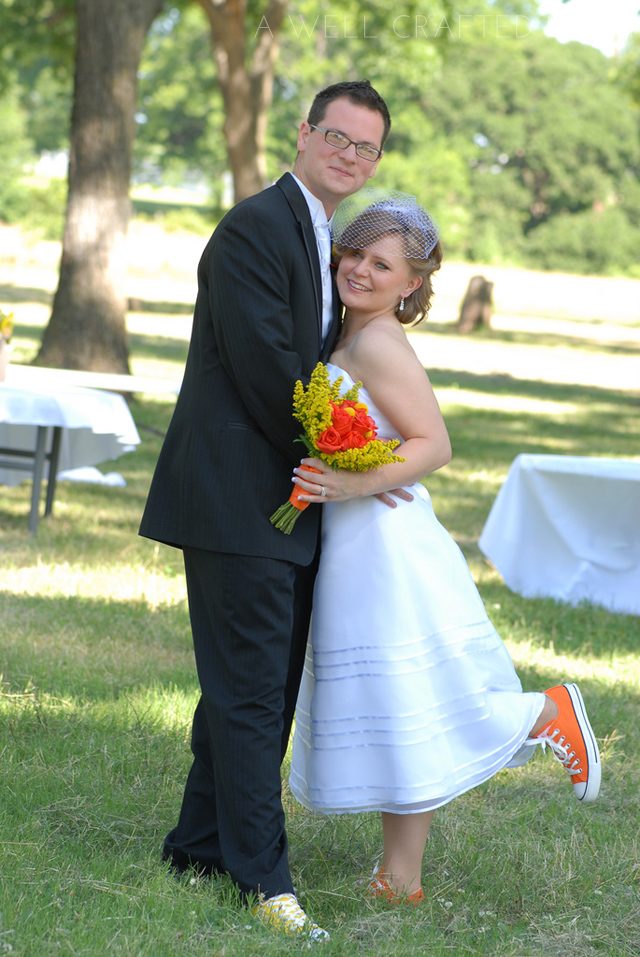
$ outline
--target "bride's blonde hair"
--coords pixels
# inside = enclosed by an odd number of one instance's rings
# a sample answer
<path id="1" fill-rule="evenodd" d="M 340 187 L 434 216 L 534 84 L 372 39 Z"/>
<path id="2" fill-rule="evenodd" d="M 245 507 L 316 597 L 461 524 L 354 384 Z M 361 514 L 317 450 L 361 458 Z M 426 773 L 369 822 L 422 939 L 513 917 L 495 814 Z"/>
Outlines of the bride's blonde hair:
<path id="1" fill-rule="evenodd" d="M 443 256 L 442 246 L 438 240 L 427 260 L 409 258 L 408 263 L 414 274 L 422 279 L 422 284 L 405 299 L 403 311 L 399 311 L 399 305 L 395 310 L 397 318 L 403 325 L 416 324 L 426 319 L 430 308 L 433 294 L 433 288 L 430 276 L 440 268 Z"/>

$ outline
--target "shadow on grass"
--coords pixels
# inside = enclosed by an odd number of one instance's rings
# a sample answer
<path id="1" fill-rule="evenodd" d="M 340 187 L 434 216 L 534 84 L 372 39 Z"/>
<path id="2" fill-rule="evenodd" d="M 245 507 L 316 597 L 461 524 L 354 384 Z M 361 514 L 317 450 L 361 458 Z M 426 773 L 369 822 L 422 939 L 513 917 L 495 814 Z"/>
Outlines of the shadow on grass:
<path id="1" fill-rule="evenodd" d="M 617 404 L 626 402 L 637 405 L 640 400 L 640 381 L 638 393 L 622 393 L 618 391 L 597 386 L 551 382 L 534 379 L 517 378 L 506 374 L 480 374 L 465 370 L 436 368 L 427 370 L 433 384 L 442 387 L 459 387 L 487 394 L 509 395 L 534 398 L 557 402 L 568 402 L 579 405 L 589 406 L 595 401 L 606 401 Z"/>
<path id="2" fill-rule="evenodd" d="M 511 330 L 481 329 L 468 336 L 460 334 L 461 341 L 489 342 L 509 344 L 573 348 L 590 352 L 626 355 L 640 355 L 640 345 L 632 342 L 620 343 L 568 334 L 566 333 L 539 332 Z M 448 323 L 438 323 L 429 321 L 423 328 L 419 327 L 413 331 L 450 337 L 457 335 L 456 326 Z"/>
<path id="3" fill-rule="evenodd" d="M 124 699 L 101 703 L 84 696 L 63 710 L 36 689 L 12 700 L 5 697 L 4 724 L 0 737 L 11 750 L 12 779 L 16 788 L 3 804 L 6 819 L 21 823 L 23 831 L 35 822 L 47 843 L 49 854 L 57 848 L 72 856 L 82 853 L 85 868 L 98 871 L 108 854 L 119 857 L 124 848 L 156 855 L 158 871 L 162 870 L 160 855 L 162 839 L 175 820 L 190 759 L 187 737 L 188 723 L 180 721 L 166 728 L 156 714 L 141 712 L 139 703 L 125 695 Z M 29 814 L 16 795 L 29 793 Z"/>
<path id="4" fill-rule="evenodd" d="M 52 293 L 41 288 L 4 284 L 0 284 L 0 297 L 3 301 L 12 303 L 31 302 L 36 302 L 46 304 L 50 304 L 52 299 Z"/>
<path id="5" fill-rule="evenodd" d="M 188 203 L 176 201 L 176 202 L 136 198 L 135 197 L 131 200 L 133 212 L 148 216 L 160 215 L 170 212 L 194 212 L 214 222 L 221 215 L 221 211 L 213 206 L 201 203 Z"/>
<path id="6" fill-rule="evenodd" d="M 638 653 L 638 617 L 633 615 L 614 614 L 602 607 L 585 602 L 574 606 L 551 599 L 537 598 L 525 598 L 507 589 L 509 598 L 505 603 L 505 585 L 501 582 L 482 582 L 480 589 L 482 597 L 489 611 L 496 605 L 500 608 L 499 632 L 517 645 L 517 632 L 525 621 L 528 635 L 533 635 L 535 644 L 541 648 L 553 649 L 556 654 L 582 659 L 587 658 L 598 658 L 608 661 L 612 656 Z"/>
<path id="7" fill-rule="evenodd" d="M 129 297 L 127 306 L 128 310 L 136 313 L 167 314 L 192 315 L 193 311 L 193 302 L 157 301 L 145 300 L 133 297 Z"/>
<path id="8" fill-rule="evenodd" d="M 4 592 L 2 618 L 13 627 L 3 626 L 2 646 L 4 679 L 17 692 L 30 683 L 50 694 L 63 697 L 88 694 L 93 700 L 110 699 L 127 691 L 166 685 L 184 693 L 192 693 L 196 683 L 186 600 L 152 607 L 143 599 L 108 598 L 71 595 L 27 595 Z M 517 645 L 525 622 L 527 639 L 535 646 L 578 661 L 601 659 L 606 664 L 614 657 L 637 653 L 637 617 L 613 614 L 599 607 L 584 605 L 573 607 L 541 599 L 529 600 L 510 594 L 507 602 L 503 584 L 481 584 L 482 597 L 502 637 Z M 553 680 L 553 676 L 537 663 L 530 670 L 529 689 L 542 679 Z"/>
<path id="9" fill-rule="evenodd" d="M 127 309 L 134 312 L 156 314 L 162 314 L 191 315 L 193 311 L 193 302 L 160 301 L 142 299 L 135 297 L 130 297 L 127 301 Z M 7 303 L 16 303 L 35 302 L 50 305 L 54 293 L 41 288 L 6 284 L 0 284 L 0 299 Z M 16 324 L 15 333 L 28 335 L 31 331 L 31 327 L 21 327 Z"/>
<path id="10" fill-rule="evenodd" d="M 79 561 L 84 562 L 90 557 L 105 568 L 120 563 L 124 549 L 130 553 L 144 541 L 138 537 L 138 528 L 147 498 L 148 482 L 141 489 L 125 488 L 114 488 L 86 483 L 60 482 L 57 487 L 52 515 L 43 517 L 44 504 L 41 499 L 40 519 L 35 536 L 28 533 L 28 519 L 31 501 L 31 490 L 29 482 L 4 491 L 0 511 L 3 545 L 8 551 L 21 550 L 36 556 L 44 549 L 49 553 L 77 548 Z M 105 472 L 113 469 L 101 466 Z M 178 556 L 180 551 L 171 549 Z"/>
<path id="11" fill-rule="evenodd" d="M 182 367 L 185 363 L 189 344 L 186 340 L 169 338 L 155 335 L 151 328 L 148 334 L 129 334 L 130 353 L 136 360 L 145 359 L 153 361 L 168 361 L 176 363 Z"/>
<path id="12" fill-rule="evenodd" d="M 531 411 L 471 407 L 453 404 L 446 412 L 446 419 L 454 445 L 454 463 L 460 459 L 481 460 L 487 467 L 506 466 L 520 453 L 543 453 L 565 455 L 618 456 L 633 456 L 637 454 L 640 431 L 639 394 L 617 392 L 610 389 L 516 379 L 506 375 L 487 376 L 455 370 L 433 370 L 430 375 L 435 388 L 459 387 L 487 395 L 509 396 L 551 401 L 557 404 L 567 403 L 567 411 Z M 448 401 L 455 402 L 455 397 L 448 397 Z"/>
<path id="13" fill-rule="evenodd" d="M 32 685 L 41 692 L 61 698 L 87 697 L 95 701 L 112 699 L 124 693 L 165 685 L 185 694 L 192 694 L 197 685 L 186 601 L 150 607 L 142 598 L 129 600 L 68 595 L 26 595 L 3 592 L 1 620 L 5 621 L 0 640 L 5 687 L 17 694 Z"/>

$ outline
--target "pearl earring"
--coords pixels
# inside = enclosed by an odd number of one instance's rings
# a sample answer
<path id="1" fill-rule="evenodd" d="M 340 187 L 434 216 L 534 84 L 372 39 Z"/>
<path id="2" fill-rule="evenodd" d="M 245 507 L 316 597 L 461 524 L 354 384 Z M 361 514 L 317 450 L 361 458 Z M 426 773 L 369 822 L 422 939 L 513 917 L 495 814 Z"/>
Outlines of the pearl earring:
<path id="1" fill-rule="evenodd" d="M 401 299 L 399 303 L 398 310 L 399 312 L 403 312 L 405 308 L 405 301 L 404 297 L 401 297 Z"/>

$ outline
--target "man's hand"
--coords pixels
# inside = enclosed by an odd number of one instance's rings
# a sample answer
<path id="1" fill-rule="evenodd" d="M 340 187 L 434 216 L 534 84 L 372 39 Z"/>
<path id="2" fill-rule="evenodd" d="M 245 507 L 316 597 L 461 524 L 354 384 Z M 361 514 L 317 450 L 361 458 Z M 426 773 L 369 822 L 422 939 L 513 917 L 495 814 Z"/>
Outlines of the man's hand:
<path id="1" fill-rule="evenodd" d="M 396 508 L 398 503 L 390 496 L 395 496 L 400 499 L 407 502 L 411 502 L 415 496 L 403 488 L 391 489 L 387 492 L 378 493 L 375 497 L 384 504 L 391 508 Z"/>

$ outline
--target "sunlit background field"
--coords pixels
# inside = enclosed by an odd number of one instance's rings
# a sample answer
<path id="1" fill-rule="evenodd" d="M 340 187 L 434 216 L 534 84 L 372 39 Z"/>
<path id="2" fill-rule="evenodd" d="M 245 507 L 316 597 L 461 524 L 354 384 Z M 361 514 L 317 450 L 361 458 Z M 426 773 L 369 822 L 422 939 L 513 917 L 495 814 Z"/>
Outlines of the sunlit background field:
<path id="1" fill-rule="evenodd" d="M 562 771 L 546 754 L 468 794 L 438 815 L 425 861 L 426 906 L 410 911 L 366 902 L 362 888 L 381 843 L 373 816 L 325 820 L 298 808 L 286 792 L 294 880 L 313 917 L 333 931 L 325 954 L 508 955 L 512 957 L 632 957 L 640 952 L 639 804 L 640 624 L 638 618 L 517 597 L 478 551 L 477 539 L 512 459 L 521 452 L 637 457 L 640 453 L 640 280 L 557 275 L 447 262 L 437 280 L 433 316 L 411 339 L 432 379 L 452 434 L 453 463 L 428 480 L 438 515 L 464 549 L 491 615 L 509 646 L 527 691 L 567 678 L 579 679 L 603 750 L 604 776 L 601 800 L 592 807 L 578 807 Z M 172 404 L 166 396 L 138 395 L 130 405 L 143 442 L 136 451 L 100 468 L 121 471 L 128 484 L 123 489 L 60 483 L 53 518 L 42 522 L 36 537 L 27 535 L 28 485 L 0 489 L 0 885 L 0 953 L 19 955 L 219 955 L 276 955 L 300 952 L 300 943 L 275 937 L 252 921 L 226 882 L 174 881 L 158 861 L 162 836 L 174 823 L 188 762 L 189 720 L 197 696 L 180 553 L 138 538 L 135 532 Z M 129 316 L 133 371 L 179 382 L 189 334 L 196 263 L 205 237 L 160 231 L 149 223 L 135 221 L 130 235 Z M 57 278 L 59 247 L 0 228 L 0 307 L 15 310 L 14 362 L 28 362 L 35 353 Z M 491 329 L 462 338 L 454 326 L 468 278 L 478 272 L 494 282 L 495 314 Z"/>

